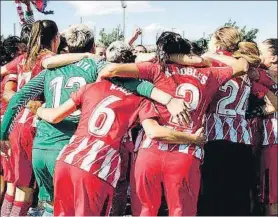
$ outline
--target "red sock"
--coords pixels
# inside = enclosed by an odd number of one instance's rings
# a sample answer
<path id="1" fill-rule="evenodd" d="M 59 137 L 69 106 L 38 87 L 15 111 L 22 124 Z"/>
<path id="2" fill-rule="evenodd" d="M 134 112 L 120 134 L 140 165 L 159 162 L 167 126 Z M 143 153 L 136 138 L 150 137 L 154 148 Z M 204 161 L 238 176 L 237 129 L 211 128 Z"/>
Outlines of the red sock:
<path id="1" fill-rule="evenodd" d="M 11 211 L 13 206 L 14 198 L 14 196 L 11 196 L 7 194 L 5 194 L 5 195 L 1 209 L 1 217 L 6 217 L 10 216 Z"/>
<path id="2" fill-rule="evenodd" d="M 15 201 L 13 204 L 13 205 L 10 216 L 27 216 L 27 214 L 29 207 L 33 204 L 30 202 L 21 202 Z"/>

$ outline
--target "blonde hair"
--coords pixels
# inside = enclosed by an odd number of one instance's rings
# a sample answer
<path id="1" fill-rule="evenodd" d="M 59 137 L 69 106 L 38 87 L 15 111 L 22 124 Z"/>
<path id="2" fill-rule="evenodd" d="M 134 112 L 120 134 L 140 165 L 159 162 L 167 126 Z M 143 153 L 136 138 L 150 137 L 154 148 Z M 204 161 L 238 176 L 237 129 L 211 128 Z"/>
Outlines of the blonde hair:
<path id="1" fill-rule="evenodd" d="M 258 67 L 261 61 L 260 56 L 259 50 L 256 44 L 252 42 L 240 42 L 238 46 L 239 46 L 238 50 L 233 53 L 233 57 L 238 58 L 243 58 L 249 63 L 251 67 Z"/>
<path id="2" fill-rule="evenodd" d="M 253 67 L 257 67 L 260 63 L 261 62 L 260 57 L 259 50 L 256 44 L 257 43 L 249 42 L 243 42 L 243 36 L 236 28 L 232 27 L 221 27 L 214 33 L 214 37 L 216 41 L 215 44 L 219 46 L 222 49 L 230 52 L 233 53 L 233 57 L 238 58 L 242 58 L 246 59 L 249 64 Z"/>
<path id="3" fill-rule="evenodd" d="M 238 48 L 239 43 L 243 40 L 243 36 L 242 35 L 236 28 L 232 27 L 221 27 L 213 35 L 216 41 L 216 45 L 220 46 L 221 49 L 234 53 Z"/>
<path id="4" fill-rule="evenodd" d="M 87 25 L 83 24 L 76 24 L 78 25 L 73 25 L 68 28 L 64 33 L 64 35 L 66 39 L 67 45 L 68 43 L 69 52 L 72 53 L 76 52 L 77 53 L 90 52 L 90 51 L 94 45 L 94 35 L 92 29 L 90 29 Z"/>

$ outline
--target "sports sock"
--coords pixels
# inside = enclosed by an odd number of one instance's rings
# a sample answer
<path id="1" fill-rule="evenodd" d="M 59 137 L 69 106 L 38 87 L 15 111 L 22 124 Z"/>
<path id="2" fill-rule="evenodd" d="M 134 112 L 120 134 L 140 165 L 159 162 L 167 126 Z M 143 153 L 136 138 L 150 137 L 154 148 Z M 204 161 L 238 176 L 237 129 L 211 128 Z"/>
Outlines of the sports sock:
<path id="1" fill-rule="evenodd" d="M 14 196 L 11 196 L 7 194 L 5 194 L 5 195 L 1 209 L 1 217 L 5 217 L 10 216 L 11 211 L 13 206 L 14 198 Z"/>
<path id="2" fill-rule="evenodd" d="M 32 202 L 21 202 L 15 201 L 13 204 L 13 205 L 10 216 L 27 216 L 27 213 L 29 208 L 32 204 Z"/>

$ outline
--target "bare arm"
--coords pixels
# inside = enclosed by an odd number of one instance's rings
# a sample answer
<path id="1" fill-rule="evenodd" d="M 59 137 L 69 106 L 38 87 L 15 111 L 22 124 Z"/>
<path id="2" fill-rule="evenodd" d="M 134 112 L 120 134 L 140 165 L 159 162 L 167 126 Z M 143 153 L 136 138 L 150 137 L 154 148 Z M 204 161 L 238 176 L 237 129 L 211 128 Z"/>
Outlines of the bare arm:
<path id="1" fill-rule="evenodd" d="M 138 78 L 139 76 L 139 71 L 136 65 L 137 64 L 131 63 L 133 64 L 110 64 L 103 68 L 99 74 L 98 79 L 99 80 L 103 79 L 101 78 L 117 77 L 134 78 Z"/>
<path id="2" fill-rule="evenodd" d="M 170 61 L 171 61 L 178 64 L 183 65 L 191 66 L 202 67 L 210 67 L 211 65 L 211 60 L 209 58 L 197 56 L 198 55 L 192 55 L 176 54 L 172 54 L 174 55 L 170 55 Z"/>
<path id="3" fill-rule="evenodd" d="M 10 82 L 7 82 L 4 88 L 3 99 L 4 101 L 8 103 L 12 97 L 15 93 L 17 88 L 17 83 L 13 81 L 8 81 Z"/>
<path id="4" fill-rule="evenodd" d="M 265 99 L 266 103 L 266 107 L 265 111 L 268 113 L 272 112 L 271 113 L 278 111 L 278 97 L 272 92 L 270 91 L 266 94 Z"/>
<path id="5" fill-rule="evenodd" d="M 214 59 L 223 63 L 227 65 L 232 67 L 233 69 L 233 75 L 234 77 L 243 75 L 244 73 L 245 75 L 249 68 L 249 65 L 247 61 L 243 58 L 237 59 L 236 58 L 223 55 L 215 54 L 210 54 L 206 53 L 208 54 L 203 55 L 204 57 Z"/>
<path id="6" fill-rule="evenodd" d="M 204 130 L 205 129 L 201 128 L 194 134 L 190 134 L 170 129 L 159 125 L 155 120 L 151 119 L 147 119 L 142 122 L 142 125 L 147 136 L 151 139 L 171 144 L 181 144 L 192 143 L 200 145 L 205 143 L 206 142 L 206 138 L 204 134 Z"/>
<path id="7" fill-rule="evenodd" d="M 60 122 L 65 118 L 71 114 L 76 110 L 77 110 L 76 106 L 73 100 L 71 99 L 70 99 L 60 106 L 56 108 L 44 108 L 42 107 L 38 108 L 37 113 L 36 111 L 37 116 L 46 121 L 50 123 L 55 124 Z"/>
<path id="8" fill-rule="evenodd" d="M 87 53 L 72 53 L 68 54 L 62 54 L 53 56 L 48 58 L 44 60 L 43 59 L 42 65 L 44 68 L 49 69 L 63 66 L 71 64 L 79 61 L 83 59 L 91 56 L 91 54 Z"/>
<path id="9" fill-rule="evenodd" d="M 2 66 L 1 67 L 1 76 L 5 76 L 9 74 L 7 69 L 6 65 Z"/>
<path id="10" fill-rule="evenodd" d="M 154 60 L 155 60 L 156 56 L 156 54 L 154 53 L 138 53 L 135 61 L 136 63 L 141 62 L 150 62 Z"/>
<path id="11" fill-rule="evenodd" d="M 130 40 L 129 41 L 128 43 L 131 47 L 136 40 L 137 40 L 138 36 L 142 34 L 142 32 L 140 28 L 136 29 L 136 30 L 134 34 Z"/>

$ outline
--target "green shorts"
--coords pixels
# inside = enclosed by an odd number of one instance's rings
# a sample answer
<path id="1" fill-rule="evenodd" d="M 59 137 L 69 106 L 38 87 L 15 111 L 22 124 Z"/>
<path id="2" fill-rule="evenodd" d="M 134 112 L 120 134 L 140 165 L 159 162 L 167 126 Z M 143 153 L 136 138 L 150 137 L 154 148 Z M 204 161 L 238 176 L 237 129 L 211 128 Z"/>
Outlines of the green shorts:
<path id="1" fill-rule="evenodd" d="M 54 149 L 41 149 L 33 148 L 32 156 L 32 160 L 33 168 L 38 187 L 39 187 L 39 201 L 53 201 L 54 197 L 53 196 L 54 192 L 53 179 L 55 164 L 56 164 L 56 160 L 60 152 L 60 150 Z"/>

